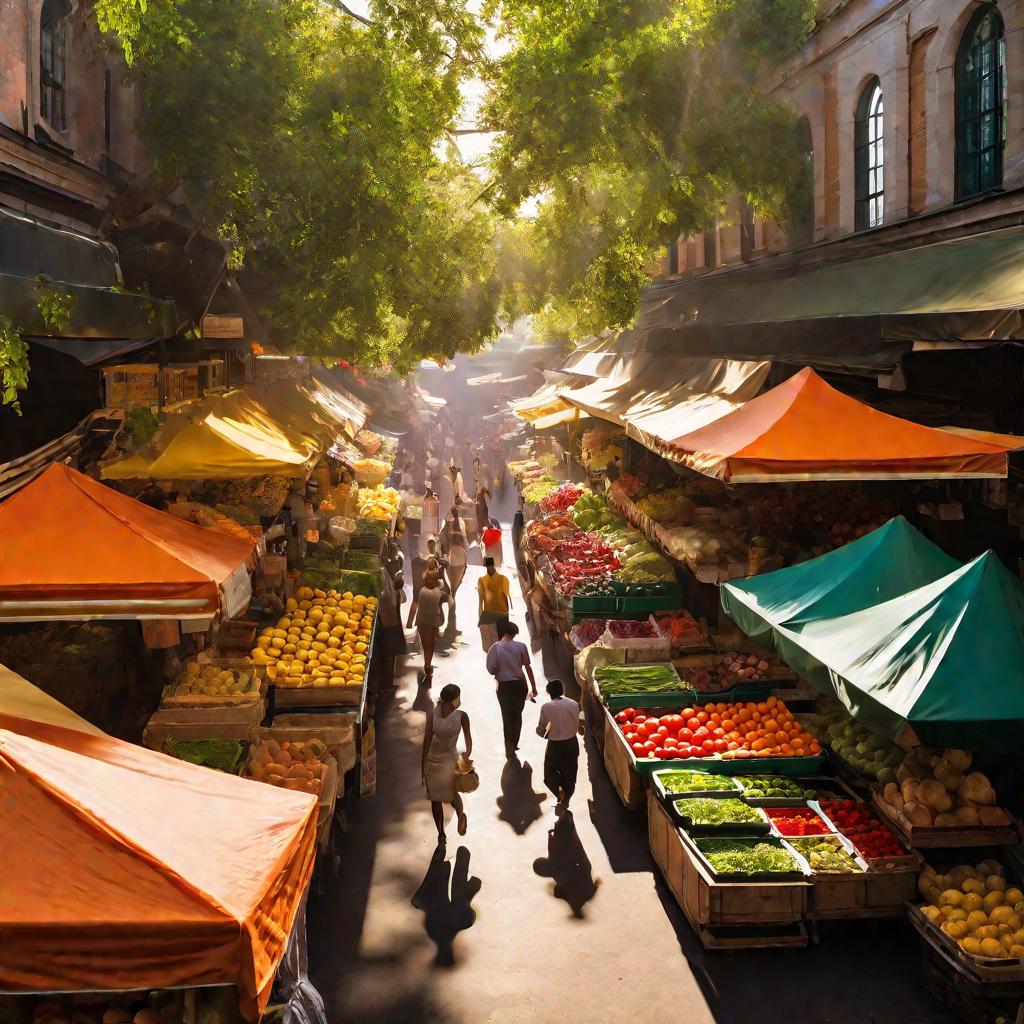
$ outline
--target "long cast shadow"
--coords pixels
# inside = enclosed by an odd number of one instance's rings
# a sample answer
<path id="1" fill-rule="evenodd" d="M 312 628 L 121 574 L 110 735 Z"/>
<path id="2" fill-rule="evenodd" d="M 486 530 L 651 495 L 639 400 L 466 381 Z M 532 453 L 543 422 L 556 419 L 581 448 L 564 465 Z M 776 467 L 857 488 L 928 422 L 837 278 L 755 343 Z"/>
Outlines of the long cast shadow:
<path id="1" fill-rule="evenodd" d="M 426 874 L 412 900 L 413 906 L 424 912 L 424 929 L 437 948 L 435 963 L 439 966 L 451 967 L 455 963 L 454 942 L 459 932 L 466 930 L 475 923 L 476 915 L 471 903 L 481 889 L 482 883 L 479 878 L 469 876 L 469 850 L 461 845 L 457 851 L 453 866 L 446 858 L 444 845 L 439 845 L 435 850 Z"/>
<path id="2" fill-rule="evenodd" d="M 564 900 L 570 907 L 575 918 L 583 919 L 585 906 L 596 894 L 601 881 L 593 877 L 591 864 L 577 832 L 571 812 L 567 811 L 548 833 L 548 857 L 535 860 L 533 868 L 537 875 L 552 879 L 554 883 L 553 894 L 558 899 Z"/>
<path id="3" fill-rule="evenodd" d="M 501 775 L 501 794 L 496 801 L 499 811 L 499 819 L 508 823 L 518 835 L 523 835 L 534 821 L 538 820 L 542 815 L 541 806 L 547 797 L 544 793 L 535 793 L 533 785 L 533 767 L 527 762 L 521 763 L 516 756 L 506 762 Z"/>

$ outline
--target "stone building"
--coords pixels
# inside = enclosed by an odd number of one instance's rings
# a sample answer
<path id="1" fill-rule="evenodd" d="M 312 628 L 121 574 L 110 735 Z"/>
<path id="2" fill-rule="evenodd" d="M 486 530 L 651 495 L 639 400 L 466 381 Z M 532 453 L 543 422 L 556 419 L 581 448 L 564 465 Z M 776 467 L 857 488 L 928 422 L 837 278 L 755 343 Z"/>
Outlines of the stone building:
<path id="1" fill-rule="evenodd" d="M 669 245 L 660 280 L 643 299 L 639 326 L 657 329 L 658 345 L 724 355 L 769 357 L 868 377 L 891 391 L 941 392 L 952 401 L 986 398 L 1004 429 L 1024 429 L 1018 386 L 1011 395 L 1003 377 L 1010 366 L 1016 385 L 1023 379 L 1016 350 L 1024 292 L 1024 164 L 1024 3 L 1019 0 L 824 0 L 816 31 L 805 44 L 761 81 L 764 91 L 791 104 L 806 165 L 805 205 L 786 226 L 762 222 L 734 202 L 712 231 Z"/>

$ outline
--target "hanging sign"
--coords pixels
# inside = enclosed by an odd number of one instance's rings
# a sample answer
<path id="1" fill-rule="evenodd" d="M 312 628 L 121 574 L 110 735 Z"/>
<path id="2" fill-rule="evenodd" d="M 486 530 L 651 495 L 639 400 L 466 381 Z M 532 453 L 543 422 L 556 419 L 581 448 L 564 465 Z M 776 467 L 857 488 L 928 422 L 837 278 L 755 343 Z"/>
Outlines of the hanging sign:
<path id="1" fill-rule="evenodd" d="M 218 315 L 207 314 L 203 316 L 201 323 L 201 331 L 203 339 L 240 339 L 244 337 L 244 318 L 240 316 Z"/>

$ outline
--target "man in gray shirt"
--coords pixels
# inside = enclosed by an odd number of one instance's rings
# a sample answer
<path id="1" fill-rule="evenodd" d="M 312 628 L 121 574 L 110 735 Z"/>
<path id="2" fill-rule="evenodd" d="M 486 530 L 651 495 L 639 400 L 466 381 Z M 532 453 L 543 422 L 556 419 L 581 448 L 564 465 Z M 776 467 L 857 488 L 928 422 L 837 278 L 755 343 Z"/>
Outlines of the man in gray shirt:
<path id="1" fill-rule="evenodd" d="M 527 646 L 515 639 L 519 631 L 513 622 L 505 622 L 499 626 L 502 637 L 487 653 L 486 666 L 488 671 L 496 680 L 496 690 L 502 716 L 506 756 L 510 760 L 518 748 L 522 726 L 522 716 L 528 694 L 532 702 L 536 699 L 537 689 Z M 527 686 L 527 677 L 529 681 L 529 692 Z"/>

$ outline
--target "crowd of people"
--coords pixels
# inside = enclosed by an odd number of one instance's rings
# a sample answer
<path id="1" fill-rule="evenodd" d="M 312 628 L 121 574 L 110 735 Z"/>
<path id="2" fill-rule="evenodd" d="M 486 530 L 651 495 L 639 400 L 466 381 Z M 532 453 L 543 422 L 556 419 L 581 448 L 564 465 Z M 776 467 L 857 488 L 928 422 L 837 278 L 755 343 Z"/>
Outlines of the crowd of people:
<path id="1" fill-rule="evenodd" d="M 457 415 L 443 412 L 424 433 L 411 440 L 396 464 L 396 483 L 402 492 L 411 564 L 411 599 L 405 627 L 417 629 L 423 661 L 421 684 L 428 692 L 434 680 L 435 658 L 447 656 L 460 635 L 456 621 L 456 601 L 470 563 L 484 567 L 477 581 L 477 625 L 487 673 L 492 675 L 501 716 L 505 757 L 511 761 L 519 748 L 526 704 L 539 698 L 528 646 L 517 639 L 519 628 L 512 620 L 513 602 L 510 577 L 502 572 L 502 536 L 500 524 L 491 516 L 491 495 L 501 495 L 505 485 L 504 461 L 497 438 L 476 448 L 467 440 L 458 445 L 456 437 L 486 438 L 485 423 L 459 423 Z M 441 844 L 445 842 L 444 804 L 453 808 L 459 835 L 465 835 L 468 824 L 460 780 L 472 771 L 473 741 L 468 713 L 461 706 L 461 688 L 451 681 L 441 688 L 435 706 L 427 713 L 422 750 L 422 776 Z M 543 780 L 557 800 L 556 814 L 566 811 L 575 789 L 579 748 L 580 704 L 566 696 L 561 682 L 553 679 L 547 684 L 548 701 L 540 708 L 537 733 L 547 741 Z"/>

